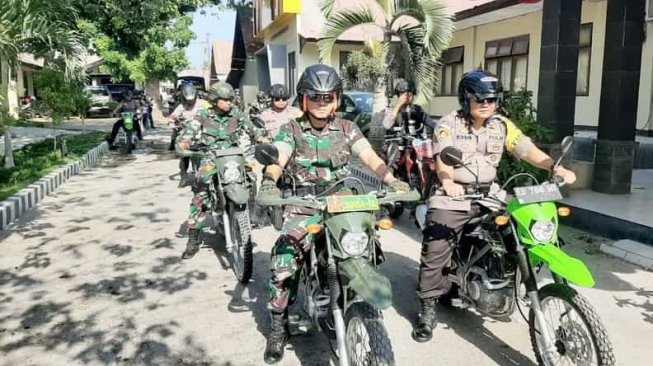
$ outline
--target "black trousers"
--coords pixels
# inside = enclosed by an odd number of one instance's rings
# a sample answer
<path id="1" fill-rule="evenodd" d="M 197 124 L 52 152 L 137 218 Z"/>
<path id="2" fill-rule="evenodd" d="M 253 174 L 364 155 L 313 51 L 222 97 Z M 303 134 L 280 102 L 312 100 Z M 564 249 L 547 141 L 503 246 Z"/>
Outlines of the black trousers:
<path id="1" fill-rule="evenodd" d="M 119 119 L 113 126 L 109 142 L 111 144 L 113 144 L 118 133 L 120 129 L 120 128 L 124 128 L 124 121 L 123 119 Z M 140 128 L 140 124 L 135 121 L 133 125 L 135 131 L 139 140 L 143 140 L 142 132 Z"/>
<path id="2" fill-rule="evenodd" d="M 427 215 L 426 226 L 423 232 L 423 240 L 421 252 L 418 286 L 417 292 L 420 299 L 437 298 L 445 294 L 449 291 L 451 284 L 447 276 L 443 273 L 444 269 L 450 265 L 452 253 L 452 244 L 459 241 L 462 233 L 463 227 L 479 216 L 484 209 L 476 204 L 472 204 L 470 211 L 458 211 L 439 209 L 430 209 Z"/>

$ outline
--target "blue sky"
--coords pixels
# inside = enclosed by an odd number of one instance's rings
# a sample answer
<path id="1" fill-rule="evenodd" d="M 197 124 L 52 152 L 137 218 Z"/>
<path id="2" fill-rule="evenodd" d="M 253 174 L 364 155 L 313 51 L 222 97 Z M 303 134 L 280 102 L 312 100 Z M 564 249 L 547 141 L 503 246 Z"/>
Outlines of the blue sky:
<path id="1" fill-rule="evenodd" d="M 197 37 L 191 43 L 186 51 L 190 64 L 190 68 L 201 68 L 206 58 L 207 47 L 206 38 L 209 33 L 209 41 L 218 40 L 232 40 L 234 31 L 236 13 L 232 10 L 226 10 L 222 11 L 212 7 L 205 7 L 205 14 L 201 15 L 201 10 L 196 11 L 193 15 L 193 24 L 191 28 Z M 210 51 L 210 43 L 208 46 Z"/>

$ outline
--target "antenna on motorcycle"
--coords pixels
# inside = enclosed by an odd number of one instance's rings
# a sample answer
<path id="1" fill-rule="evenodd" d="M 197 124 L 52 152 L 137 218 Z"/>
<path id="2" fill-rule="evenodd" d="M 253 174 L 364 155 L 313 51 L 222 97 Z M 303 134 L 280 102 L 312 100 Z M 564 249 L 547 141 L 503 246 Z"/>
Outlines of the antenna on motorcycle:
<path id="1" fill-rule="evenodd" d="M 399 147 L 396 143 L 391 143 L 388 147 L 386 151 L 386 168 L 380 180 L 379 189 L 379 191 L 381 191 L 383 187 L 383 179 L 391 169 L 390 166 L 394 161 L 396 161 L 400 154 Z"/>
<path id="2" fill-rule="evenodd" d="M 476 187 L 479 187 L 479 179 L 478 175 L 471 170 L 464 162 L 462 152 L 457 148 L 453 146 L 447 146 L 441 151 L 440 155 L 440 159 L 445 165 L 450 166 L 454 166 L 459 165 L 463 167 L 475 177 L 476 183 Z"/>

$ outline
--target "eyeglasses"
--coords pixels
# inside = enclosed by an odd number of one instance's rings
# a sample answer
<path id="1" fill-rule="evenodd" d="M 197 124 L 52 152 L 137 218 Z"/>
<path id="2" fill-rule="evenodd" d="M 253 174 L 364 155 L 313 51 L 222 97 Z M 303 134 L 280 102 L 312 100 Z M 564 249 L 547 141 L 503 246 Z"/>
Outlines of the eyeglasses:
<path id="1" fill-rule="evenodd" d="M 329 94 L 308 94 L 308 99 L 313 102 L 317 102 L 321 100 L 322 101 L 326 103 L 332 103 L 334 99 L 333 95 Z"/>
<path id="2" fill-rule="evenodd" d="M 273 100 L 276 102 L 281 101 L 285 101 L 283 102 L 287 101 L 288 98 L 274 98 Z"/>

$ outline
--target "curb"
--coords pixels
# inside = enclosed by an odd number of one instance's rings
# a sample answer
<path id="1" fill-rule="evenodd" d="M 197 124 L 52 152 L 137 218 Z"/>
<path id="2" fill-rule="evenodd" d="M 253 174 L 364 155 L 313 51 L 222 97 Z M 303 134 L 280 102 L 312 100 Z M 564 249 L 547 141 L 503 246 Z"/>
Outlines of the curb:
<path id="1" fill-rule="evenodd" d="M 614 240 L 629 239 L 640 242 L 650 247 L 653 246 L 653 228 L 633 222 L 585 209 L 562 202 L 572 209 L 572 215 L 564 219 L 564 224 L 579 229 Z"/>
<path id="2" fill-rule="evenodd" d="M 102 154 L 108 152 L 108 144 L 103 142 L 91 150 L 80 160 L 67 165 L 43 177 L 0 203 L 0 231 L 4 230 L 10 224 L 26 212 L 36 206 L 39 201 L 53 193 L 55 190 L 73 176 L 79 173 L 89 167 L 97 165 L 100 159 Z"/>
<path id="3" fill-rule="evenodd" d="M 653 248 L 647 245 L 631 240 L 626 239 L 617 241 L 611 244 L 601 244 L 600 250 L 605 253 L 625 261 L 642 267 L 653 272 Z"/>

